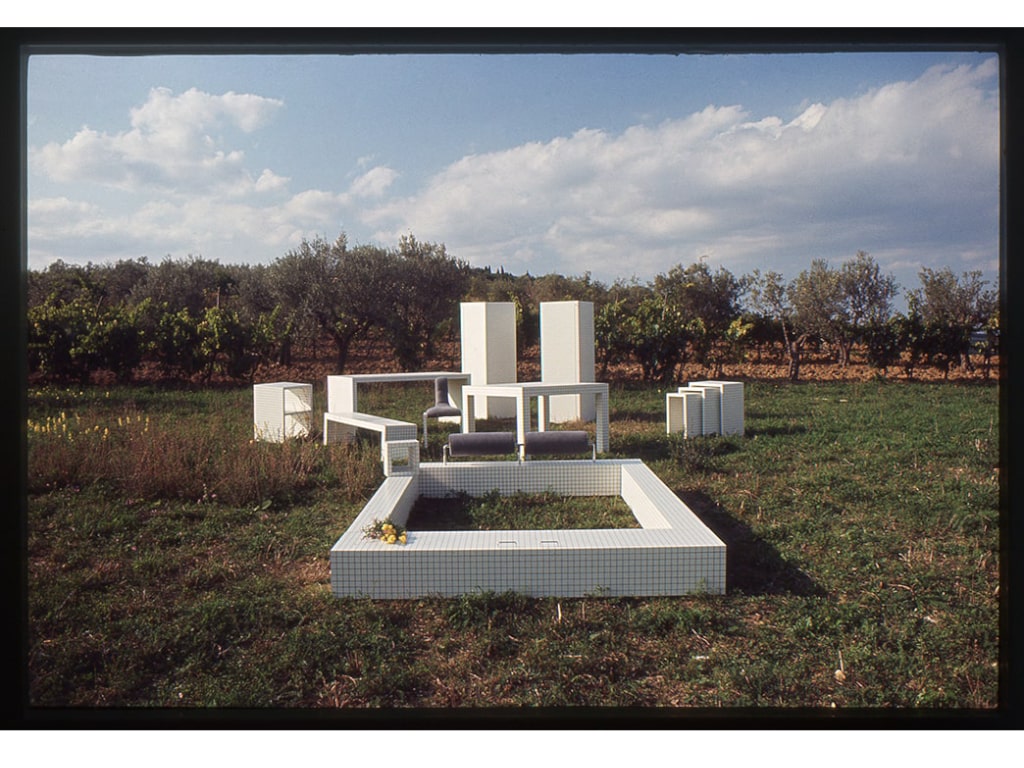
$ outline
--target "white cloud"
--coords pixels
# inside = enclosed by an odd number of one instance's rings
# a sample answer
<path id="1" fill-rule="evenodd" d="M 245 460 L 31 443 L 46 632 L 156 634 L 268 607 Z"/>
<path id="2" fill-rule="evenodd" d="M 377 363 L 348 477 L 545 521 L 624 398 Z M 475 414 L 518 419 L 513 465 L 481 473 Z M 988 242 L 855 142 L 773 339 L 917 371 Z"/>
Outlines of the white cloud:
<path id="1" fill-rule="evenodd" d="M 29 150 L 30 171 L 59 182 L 83 182 L 137 193 L 156 190 L 193 194 L 211 190 L 230 191 L 233 195 L 250 191 L 256 184 L 245 171 L 243 150 L 224 148 L 224 139 L 214 132 L 236 128 L 247 134 L 265 124 L 284 102 L 250 94 L 227 93 L 215 96 L 193 88 L 178 96 L 165 88 L 153 88 L 143 106 L 131 110 L 131 127 L 122 133 L 106 134 L 84 127 L 65 143 L 51 143 Z"/>
<path id="2" fill-rule="evenodd" d="M 913 82 L 896 82 L 855 97 L 811 105 L 787 124 L 771 114 L 753 119 L 739 106 L 710 106 L 698 113 L 654 126 L 635 126 L 617 135 L 593 129 L 492 153 L 467 156 L 440 171 L 415 196 L 387 201 L 364 215 L 382 240 L 393 240 L 403 231 L 446 242 L 450 251 L 477 264 L 501 264 L 514 271 L 529 265 L 515 254 L 546 258 L 551 270 L 576 273 L 586 270 L 611 278 L 633 272 L 649 276 L 704 253 L 715 253 L 724 263 L 745 264 L 787 256 L 771 250 L 803 243 L 802 252 L 789 255 L 805 265 L 809 254 L 851 256 L 859 249 L 919 235 L 921 249 L 940 242 L 962 242 L 969 226 L 994 248 L 996 217 L 990 212 L 997 195 L 998 99 L 990 84 L 996 67 L 992 60 L 976 67 L 935 67 Z"/>
<path id="3" fill-rule="evenodd" d="M 259 177 L 256 181 L 254 187 L 255 191 L 259 192 L 274 191 L 282 189 L 287 186 L 290 179 L 286 177 L 279 176 L 269 169 L 264 169 Z"/>
<path id="4" fill-rule="evenodd" d="M 355 197 L 381 197 L 397 178 L 399 173 L 385 166 L 378 166 L 371 169 L 354 180 L 350 187 L 351 194 Z"/>

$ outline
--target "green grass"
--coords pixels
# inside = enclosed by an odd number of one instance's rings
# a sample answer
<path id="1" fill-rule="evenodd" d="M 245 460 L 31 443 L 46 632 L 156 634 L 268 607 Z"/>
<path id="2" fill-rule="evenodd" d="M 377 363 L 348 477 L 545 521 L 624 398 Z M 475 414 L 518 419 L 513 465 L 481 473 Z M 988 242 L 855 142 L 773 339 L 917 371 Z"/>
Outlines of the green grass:
<path id="1" fill-rule="evenodd" d="M 553 493 L 541 494 L 522 493 L 504 496 L 495 490 L 478 498 L 463 494 L 447 498 L 434 498 L 420 497 L 413 506 L 408 519 L 408 529 L 413 530 L 544 530 L 634 528 L 640 527 L 628 505 L 619 497 L 563 497 Z"/>
<path id="2" fill-rule="evenodd" d="M 664 434 L 664 392 L 646 386 L 612 386 L 611 455 L 642 458 L 728 545 L 727 594 L 719 597 L 534 599 L 511 593 L 408 601 L 337 600 L 329 592 L 328 551 L 380 482 L 376 442 L 324 448 L 313 438 L 282 445 L 251 443 L 251 388 L 198 391 L 152 388 L 32 390 L 28 416 L 34 425 L 58 425 L 55 433 L 29 430 L 28 581 L 29 702 L 42 707 L 467 707 L 570 706 L 992 709 L 999 702 L 999 430 L 996 386 L 910 383 L 811 383 L 792 385 L 753 382 L 746 385 L 746 436 L 684 440 Z M 428 386 L 361 390 L 362 408 L 417 422 L 433 396 Z M 432 424 L 429 454 L 438 454 L 449 427 Z"/>

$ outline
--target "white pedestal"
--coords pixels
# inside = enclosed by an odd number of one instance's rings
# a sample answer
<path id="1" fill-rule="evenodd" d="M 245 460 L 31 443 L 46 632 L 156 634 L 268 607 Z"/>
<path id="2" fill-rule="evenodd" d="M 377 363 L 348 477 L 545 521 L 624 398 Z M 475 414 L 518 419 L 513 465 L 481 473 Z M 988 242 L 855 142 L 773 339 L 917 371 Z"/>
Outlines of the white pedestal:
<path id="1" fill-rule="evenodd" d="M 253 390 L 254 416 L 254 439 L 269 442 L 283 442 L 286 438 L 303 437 L 309 434 L 312 422 L 312 384 L 288 382 L 276 382 L 254 385 Z"/>
<path id="2" fill-rule="evenodd" d="M 708 381 L 689 382 L 689 387 L 707 387 L 716 389 L 720 394 L 720 435 L 743 435 L 745 430 L 744 417 L 744 386 L 742 382 L 737 382 L 710 380 Z"/>
<path id="3" fill-rule="evenodd" d="M 703 414 L 704 400 L 703 393 L 697 390 L 681 389 L 679 391 L 666 393 L 666 430 L 668 434 L 677 433 L 682 433 L 685 440 L 703 435 Z"/>
<path id="4" fill-rule="evenodd" d="M 541 348 L 541 380 L 546 383 L 578 383 L 595 381 L 595 358 L 594 307 L 592 302 L 578 301 L 540 302 Z M 557 423 L 580 420 L 587 421 L 595 419 L 595 403 L 593 395 L 563 395 L 550 397 L 550 422 Z"/>
<path id="5" fill-rule="evenodd" d="M 473 384 L 485 385 L 517 382 L 517 346 L 515 305 L 511 302 L 465 302 L 460 304 L 462 372 L 471 374 Z M 508 398 L 481 397 L 476 399 L 473 416 L 480 419 L 495 418 L 513 418 L 516 413 L 515 401 Z"/>

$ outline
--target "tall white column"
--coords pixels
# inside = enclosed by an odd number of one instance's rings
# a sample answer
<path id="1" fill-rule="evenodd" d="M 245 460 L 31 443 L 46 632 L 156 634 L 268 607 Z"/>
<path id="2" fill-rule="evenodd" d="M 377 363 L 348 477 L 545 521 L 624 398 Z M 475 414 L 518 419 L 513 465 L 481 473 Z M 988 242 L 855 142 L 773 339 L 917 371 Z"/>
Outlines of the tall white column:
<path id="1" fill-rule="evenodd" d="M 517 347 L 515 305 L 511 302 L 462 302 L 460 307 L 462 371 L 472 375 L 471 384 L 478 385 L 516 382 L 517 378 Z M 474 397 L 474 417 L 480 419 L 514 417 L 516 412 L 515 399 L 509 398 Z"/>
<path id="2" fill-rule="evenodd" d="M 580 301 L 540 302 L 541 348 L 541 379 L 547 383 L 568 383 L 591 382 L 596 381 L 594 321 L 594 307 L 592 302 Z M 589 421 L 595 419 L 596 409 L 594 395 L 557 395 L 550 398 L 550 420 L 554 423 L 581 420 Z"/>

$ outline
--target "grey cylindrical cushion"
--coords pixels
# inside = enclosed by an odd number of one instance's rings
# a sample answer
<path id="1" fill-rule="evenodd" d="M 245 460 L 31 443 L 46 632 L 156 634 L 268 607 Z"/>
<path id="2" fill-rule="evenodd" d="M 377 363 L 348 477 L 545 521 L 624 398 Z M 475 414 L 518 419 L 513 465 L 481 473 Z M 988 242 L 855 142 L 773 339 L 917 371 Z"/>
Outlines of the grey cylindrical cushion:
<path id="1" fill-rule="evenodd" d="M 453 456 L 480 456 L 513 453 L 516 449 L 515 434 L 503 432 L 481 432 L 479 433 L 457 433 L 449 435 L 449 453 Z"/>
<path id="2" fill-rule="evenodd" d="M 590 451 L 588 434 L 584 431 L 564 431 L 536 432 L 528 432 L 525 437 L 525 451 L 526 455 L 549 454 L 572 454 Z"/>

